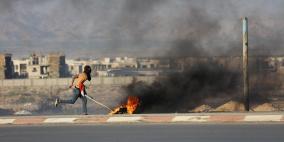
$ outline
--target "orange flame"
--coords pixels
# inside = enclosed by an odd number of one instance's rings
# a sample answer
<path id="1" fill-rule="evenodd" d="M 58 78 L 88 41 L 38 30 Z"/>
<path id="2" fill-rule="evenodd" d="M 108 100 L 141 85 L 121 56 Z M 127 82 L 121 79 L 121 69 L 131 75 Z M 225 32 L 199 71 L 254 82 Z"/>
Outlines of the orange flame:
<path id="1" fill-rule="evenodd" d="M 109 113 L 111 114 L 115 114 L 124 113 L 133 114 L 135 110 L 136 110 L 139 105 L 139 98 L 135 96 L 129 96 L 127 99 L 127 103 L 118 107 L 114 109 L 115 110 Z"/>
<path id="2" fill-rule="evenodd" d="M 139 100 L 138 97 L 134 96 L 129 96 L 127 102 L 126 109 L 127 107 L 127 113 L 129 114 L 133 114 L 133 113 L 137 108 L 139 104 Z"/>

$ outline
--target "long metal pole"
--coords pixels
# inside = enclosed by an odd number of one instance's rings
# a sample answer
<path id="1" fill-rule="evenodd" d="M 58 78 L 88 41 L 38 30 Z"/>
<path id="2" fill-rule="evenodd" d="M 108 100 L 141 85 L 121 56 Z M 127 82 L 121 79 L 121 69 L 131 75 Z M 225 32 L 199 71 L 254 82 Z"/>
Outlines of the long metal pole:
<path id="1" fill-rule="evenodd" d="M 107 106 L 100 102 L 99 102 L 92 97 L 87 95 L 85 95 L 86 97 L 99 105 L 111 111 L 112 113 L 113 111 L 113 110 Z"/>
<path id="2" fill-rule="evenodd" d="M 243 86 L 244 84 L 243 88 L 244 90 L 243 89 L 244 100 L 245 110 L 248 111 L 249 111 L 249 81 L 248 64 L 248 19 L 249 18 L 246 17 L 242 18 L 243 30 Z"/>

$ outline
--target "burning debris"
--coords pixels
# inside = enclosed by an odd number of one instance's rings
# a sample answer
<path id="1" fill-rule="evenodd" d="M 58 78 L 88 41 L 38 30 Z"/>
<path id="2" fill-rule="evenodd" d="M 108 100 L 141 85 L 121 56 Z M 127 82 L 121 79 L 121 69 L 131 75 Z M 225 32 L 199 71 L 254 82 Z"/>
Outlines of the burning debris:
<path id="1" fill-rule="evenodd" d="M 139 103 L 139 98 L 136 96 L 128 96 L 127 99 L 127 103 L 116 108 L 111 112 L 108 114 L 123 114 L 128 113 L 126 114 L 131 114 L 135 113 L 136 110 L 139 105 L 140 101 Z"/>

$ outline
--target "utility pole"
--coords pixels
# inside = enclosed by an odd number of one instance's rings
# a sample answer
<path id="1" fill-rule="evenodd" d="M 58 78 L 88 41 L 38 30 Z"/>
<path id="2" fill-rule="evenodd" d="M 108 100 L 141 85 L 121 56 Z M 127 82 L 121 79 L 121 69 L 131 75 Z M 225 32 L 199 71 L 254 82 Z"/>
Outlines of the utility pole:
<path id="1" fill-rule="evenodd" d="M 250 103 L 249 96 L 249 81 L 248 64 L 248 19 L 249 18 L 245 17 L 243 18 L 242 19 L 243 31 L 242 35 L 243 33 L 243 86 L 244 84 L 243 88 L 244 102 L 245 110 L 248 111 L 249 111 L 249 101 Z"/>

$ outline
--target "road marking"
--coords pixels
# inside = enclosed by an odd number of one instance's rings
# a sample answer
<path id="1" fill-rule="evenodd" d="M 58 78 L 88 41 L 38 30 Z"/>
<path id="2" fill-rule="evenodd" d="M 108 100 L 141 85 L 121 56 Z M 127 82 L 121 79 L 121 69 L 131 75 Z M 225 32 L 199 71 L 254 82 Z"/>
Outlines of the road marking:
<path id="1" fill-rule="evenodd" d="M 0 124 L 12 124 L 15 120 L 16 119 L 0 119 Z"/>
<path id="2" fill-rule="evenodd" d="M 210 116 L 177 116 L 173 118 L 172 121 L 173 122 L 204 122 L 208 121 L 209 117 Z"/>
<path id="3" fill-rule="evenodd" d="M 256 121 L 254 122 L 259 121 L 281 121 L 282 115 L 255 115 L 249 116 L 249 115 L 245 117 L 244 121 Z"/>
<path id="4" fill-rule="evenodd" d="M 72 123 L 78 118 L 48 118 L 43 122 L 46 123 Z"/>
<path id="5" fill-rule="evenodd" d="M 111 117 L 106 121 L 109 122 L 138 122 L 142 120 L 142 117 Z"/>

